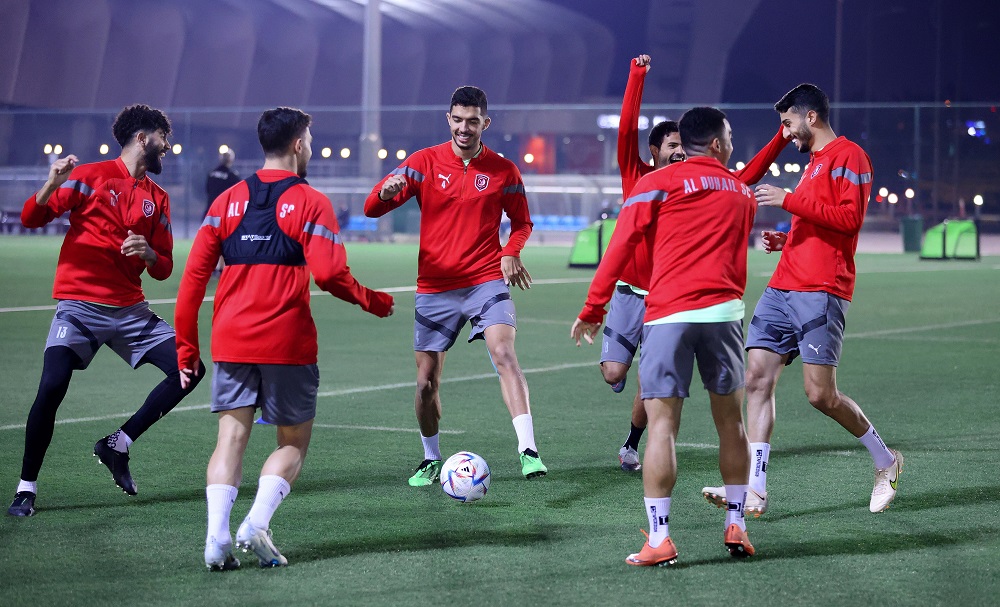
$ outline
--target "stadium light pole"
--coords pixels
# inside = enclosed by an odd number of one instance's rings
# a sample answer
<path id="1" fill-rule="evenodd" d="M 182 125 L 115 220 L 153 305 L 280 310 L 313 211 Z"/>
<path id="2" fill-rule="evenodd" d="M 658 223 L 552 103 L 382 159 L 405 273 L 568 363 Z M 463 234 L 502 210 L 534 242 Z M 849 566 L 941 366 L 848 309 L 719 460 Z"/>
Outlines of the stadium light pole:
<path id="1" fill-rule="evenodd" d="M 382 30 L 380 8 L 381 0 L 367 0 L 365 15 L 362 86 L 362 125 L 359 149 L 359 172 L 361 177 L 376 178 L 381 176 L 381 161 L 377 156 L 377 150 L 382 149 L 381 126 L 381 66 Z"/>

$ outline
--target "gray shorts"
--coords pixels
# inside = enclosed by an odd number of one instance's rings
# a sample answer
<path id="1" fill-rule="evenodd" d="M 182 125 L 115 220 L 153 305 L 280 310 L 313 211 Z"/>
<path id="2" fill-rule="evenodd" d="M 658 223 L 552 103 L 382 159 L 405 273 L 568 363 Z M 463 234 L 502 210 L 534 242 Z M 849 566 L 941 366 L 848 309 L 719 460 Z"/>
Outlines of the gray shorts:
<path id="1" fill-rule="evenodd" d="M 217 362 L 214 367 L 211 411 L 215 413 L 247 407 L 261 408 L 263 421 L 280 426 L 296 425 L 315 418 L 319 383 L 318 365 L 282 365 Z"/>
<path id="2" fill-rule="evenodd" d="M 788 354 L 787 365 L 800 354 L 804 363 L 837 366 L 842 349 L 846 314 L 850 302 L 825 292 L 803 292 L 779 290 L 767 287 L 757 303 L 747 336 L 746 349 L 761 348 L 783 355 Z"/>
<path id="3" fill-rule="evenodd" d="M 618 285 L 611 299 L 609 310 L 603 330 L 602 351 L 600 362 L 615 362 L 631 365 L 634 357 L 642 341 L 643 321 L 646 310 L 644 297 L 637 294 L 626 285 Z"/>
<path id="4" fill-rule="evenodd" d="M 472 327 L 468 341 L 483 338 L 483 333 L 487 327 L 498 324 L 504 324 L 516 327 L 515 307 L 508 287 L 503 280 L 495 280 L 470 287 L 437 293 L 416 293 L 415 299 L 414 351 L 446 352 L 456 341 L 464 325 L 469 322 Z"/>
<path id="5" fill-rule="evenodd" d="M 644 326 L 643 351 L 639 366 L 642 399 L 659 398 L 688 398 L 695 359 L 705 389 L 713 393 L 723 395 L 731 393 L 745 384 L 745 368 L 743 350 L 743 334 L 741 321 L 712 323 L 673 323 Z"/>
<path id="6" fill-rule="evenodd" d="M 155 346 L 176 336 L 173 328 L 151 311 L 147 302 L 141 302 L 127 307 L 111 307 L 74 300 L 60 300 L 57 304 L 55 313 L 46 342 L 46 349 L 56 346 L 65 346 L 73 350 L 81 359 L 80 369 L 86 369 L 102 345 L 107 345 L 132 367 L 136 368 L 145 354 Z"/>

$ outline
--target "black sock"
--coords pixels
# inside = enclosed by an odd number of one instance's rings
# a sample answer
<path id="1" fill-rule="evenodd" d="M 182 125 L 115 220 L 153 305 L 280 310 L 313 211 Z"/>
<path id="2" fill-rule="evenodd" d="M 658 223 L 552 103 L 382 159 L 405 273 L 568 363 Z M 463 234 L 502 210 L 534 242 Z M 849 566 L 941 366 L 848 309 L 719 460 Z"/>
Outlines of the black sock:
<path id="1" fill-rule="evenodd" d="M 151 363 L 165 373 L 166 377 L 151 391 L 143 405 L 126 423 L 121 426 L 121 430 L 134 442 L 152 425 L 176 406 L 188 394 L 193 391 L 205 374 L 205 366 L 199 362 L 198 374 L 191 378 L 191 383 L 186 390 L 180 387 L 180 375 L 177 365 L 177 357 L 175 339 L 171 338 L 154 347 L 143 356 L 139 364 Z"/>
<path id="2" fill-rule="evenodd" d="M 80 358 L 72 349 L 62 346 L 53 346 L 45 350 L 42 374 L 37 394 L 28 416 L 25 432 L 25 444 L 22 462 L 21 480 L 36 482 L 46 452 L 52 438 L 57 410 L 65 396 L 74 370 L 80 368 L 82 362 Z"/>
<path id="3" fill-rule="evenodd" d="M 629 447 L 634 450 L 638 450 L 638 444 L 645 429 L 646 428 L 639 428 L 632 423 L 628 438 L 622 447 Z"/>

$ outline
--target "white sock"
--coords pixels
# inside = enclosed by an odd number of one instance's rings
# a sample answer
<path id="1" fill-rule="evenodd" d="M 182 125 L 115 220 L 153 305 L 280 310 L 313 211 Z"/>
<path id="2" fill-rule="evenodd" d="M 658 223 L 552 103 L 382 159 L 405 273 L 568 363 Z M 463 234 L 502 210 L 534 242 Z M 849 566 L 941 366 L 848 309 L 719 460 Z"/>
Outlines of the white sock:
<path id="1" fill-rule="evenodd" d="M 859 440 L 869 451 L 874 461 L 875 467 L 879 469 L 889 468 L 895 461 L 895 457 L 892 452 L 888 449 L 872 425 L 868 430 Z"/>
<path id="2" fill-rule="evenodd" d="M 109 436 L 108 442 L 108 446 L 120 453 L 127 453 L 133 441 L 122 429 L 118 429 L 116 432 Z"/>
<path id="3" fill-rule="evenodd" d="M 669 511 L 671 498 L 644 498 L 644 502 L 650 530 L 648 540 L 650 547 L 655 548 L 659 546 L 669 535 L 668 529 Z"/>
<path id="4" fill-rule="evenodd" d="M 751 467 L 749 478 L 750 487 L 762 497 L 766 492 L 766 474 L 770 450 L 770 443 L 750 443 Z"/>
<path id="5" fill-rule="evenodd" d="M 518 452 L 520 453 L 527 449 L 529 449 L 537 453 L 537 449 L 534 437 L 532 417 L 529 413 L 515 416 L 512 421 L 518 438 Z"/>
<path id="6" fill-rule="evenodd" d="M 270 521 L 277 508 L 290 491 L 290 485 L 284 478 L 274 475 L 260 476 L 257 495 L 247 517 L 252 525 L 260 529 L 268 529 Z"/>
<path id="7" fill-rule="evenodd" d="M 439 445 L 439 433 L 429 437 L 424 437 L 421 433 L 421 439 L 424 450 L 424 458 L 432 460 L 441 460 L 442 458 Z"/>
<path id="8" fill-rule="evenodd" d="M 737 524 L 742 530 L 746 531 L 744 515 L 744 510 L 748 485 L 725 485 L 728 506 L 726 515 L 725 528 L 732 524 Z"/>
<path id="9" fill-rule="evenodd" d="M 16 493 L 26 491 L 37 494 L 37 481 L 31 482 L 23 480 L 20 480 L 17 488 Z"/>
<path id="10" fill-rule="evenodd" d="M 207 538 L 214 538 L 219 543 L 231 542 L 230 521 L 230 516 L 238 491 L 238 487 L 222 484 L 214 484 L 206 486 L 206 495 L 208 510 Z"/>

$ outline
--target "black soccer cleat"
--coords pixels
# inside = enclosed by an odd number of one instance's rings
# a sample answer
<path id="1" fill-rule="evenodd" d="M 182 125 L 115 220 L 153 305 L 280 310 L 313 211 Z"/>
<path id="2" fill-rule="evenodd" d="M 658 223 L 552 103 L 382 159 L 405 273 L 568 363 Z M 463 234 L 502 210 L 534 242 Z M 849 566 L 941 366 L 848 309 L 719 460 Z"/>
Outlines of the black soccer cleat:
<path id="1" fill-rule="evenodd" d="M 129 457 L 127 453 L 121 453 L 108 446 L 107 442 L 108 436 L 97 441 L 94 448 L 94 454 L 99 460 L 103 464 L 111 471 L 114 482 L 127 494 L 133 496 L 137 494 L 137 487 L 131 476 L 128 465 Z"/>
<path id="2" fill-rule="evenodd" d="M 9 516 L 24 517 L 33 516 L 36 512 L 34 505 L 36 494 L 28 491 L 17 492 L 7 512 Z"/>

